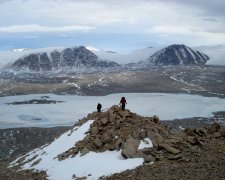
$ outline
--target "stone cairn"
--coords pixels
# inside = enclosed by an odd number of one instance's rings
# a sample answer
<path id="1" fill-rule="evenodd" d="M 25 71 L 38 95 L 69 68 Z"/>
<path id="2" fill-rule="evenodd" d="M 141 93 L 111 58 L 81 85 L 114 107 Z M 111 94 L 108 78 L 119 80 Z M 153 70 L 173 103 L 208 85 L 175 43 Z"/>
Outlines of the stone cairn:
<path id="1" fill-rule="evenodd" d="M 79 154 L 82 156 L 92 151 L 96 152 L 113 151 L 115 150 L 120 151 L 124 158 L 144 158 L 144 162 L 148 163 L 165 158 L 172 160 L 185 158 L 185 153 L 187 153 L 194 149 L 193 147 L 202 146 L 212 138 L 216 138 L 225 137 L 225 131 L 218 124 L 214 123 L 211 127 L 196 129 L 187 129 L 182 132 L 174 132 L 166 126 L 159 122 L 159 118 L 157 116 L 149 117 L 143 117 L 131 112 L 128 110 L 122 111 L 120 107 L 115 105 L 106 111 L 100 113 L 94 112 L 79 121 L 75 126 L 80 126 L 89 120 L 95 120 L 90 127 L 85 138 L 82 140 L 77 142 L 74 146 L 63 153 L 58 155 L 58 159 L 61 161 L 67 158 L 71 158 Z M 138 149 L 140 142 L 146 138 L 148 138 L 152 141 L 153 147 Z"/>

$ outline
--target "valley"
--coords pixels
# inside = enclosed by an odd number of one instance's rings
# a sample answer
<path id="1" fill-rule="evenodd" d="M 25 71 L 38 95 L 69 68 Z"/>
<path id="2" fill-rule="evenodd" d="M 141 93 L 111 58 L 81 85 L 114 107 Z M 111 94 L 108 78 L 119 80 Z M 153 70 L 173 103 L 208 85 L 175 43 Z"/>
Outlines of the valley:
<path id="1" fill-rule="evenodd" d="M 171 66 L 169 67 L 163 67 L 143 69 L 132 69 L 122 68 L 106 71 L 108 70 L 102 70 L 97 72 L 61 74 L 53 73 L 16 73 L 2 72 L 0 75 L 0 96 L 31 94 L 49 93 L 62 94 L 71 94 L 95 96 L 106 95 L 114 93 L 122 93 L 126 92 L 131 93 L 152 93 L 156 92 L 165 93 L 181 93 L 196 94 L 206 96 L 214 96 L 224 98 L 225 96 L 225 66 Z"/>

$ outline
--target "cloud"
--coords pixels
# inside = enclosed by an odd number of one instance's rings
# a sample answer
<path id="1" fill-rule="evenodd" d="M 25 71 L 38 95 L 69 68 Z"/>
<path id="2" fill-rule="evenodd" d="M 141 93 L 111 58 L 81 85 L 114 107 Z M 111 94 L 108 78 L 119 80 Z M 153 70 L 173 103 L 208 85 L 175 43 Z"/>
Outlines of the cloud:
<path id="1" fill-rule="evenodd" d="M 87 26 L 67 26 L 55 27 L 43 26 L 36 24 L 28 24 L 26 25 L 14 25 L 10 26 L 0 27 L 0 32 L 9 33 L 19 33 L 36 32 L 67 32 L 76 31 L 87 32 L 91 30 L 95 29 L 95 27 Z"/>
<path id="2" fill-rule="evenodd" d="M 129 40 L 137 44 L 140 37 L 143 38 L 139 42 L 143 41 L 145 43 L 149 42 L 153 39 L 158 43 L 169 43 L 181 39 L 183 43 L 190 42 L 195 45 L 196 43 L 203 44 L 212 42 L 214 44 L 224 42 L 225 24 L 225 12 L 222 7 L 225 7 L 225 0 L 147 0 L 84 0 L 0 0 L 0 31 L 4 35 L 12 36 L 17 33 L 20 37 L 22 32 L 33 35 L 37 32 L 40 37 L 46 32 L 50 32 L 46 38 L 50 41 L 50 37 L 51 32 L 60 37 L 60 40 L 64 39 L 68 40 L 71 36 L 78 36 L 83 33 L 78 32 L 88 32 L 78 40 L 83 44 L 83 39 L 88 35 L 87 42 L 92 38 L 94 42 L 101 41 L 100 45 L 106 42 L 113 44 L 111 39 L 107 41 L 107 38 L 112 37 L 121 41 L 118 45 L 121 46 L 124 35 L 129 46 Z M 154 46 L 154 44 L 149 44 L 149 46 Z"/>

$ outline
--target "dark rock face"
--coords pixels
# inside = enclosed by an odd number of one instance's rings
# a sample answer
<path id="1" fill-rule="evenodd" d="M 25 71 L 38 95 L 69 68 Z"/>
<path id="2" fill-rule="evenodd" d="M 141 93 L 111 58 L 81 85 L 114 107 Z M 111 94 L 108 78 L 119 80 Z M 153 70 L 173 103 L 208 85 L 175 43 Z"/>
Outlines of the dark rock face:
<path id="1" fill-rule="evenodd" d="M 148 66 L 161 66 L 180 65 L 204 65 L 209 59 L 209 57 L 203 53 L 198 51 L 196 51 L 187 46 L 183 45 L 171 45 L 157 52 L 151 56 L 145 61 L 139 63 Z"/>
<path id="2" fill-rule="evenodd" d="M 56 70 L 64 68 L 70 68 L 81 67 L 86 68 L 97 67 L 95 68 L 114 67 L 119 66 L 117 63 L 113 62 L 108 62 L 100 60 L 97 56 L 83 46 L 81 46 L 77 48 L 67 48 L 61 51 L 61 52 L 54 50 L 56 51 L 51 52 L 48 54 L 45 52 L 29 54 L 29 55 L 19 58 L 14 64 L 13 62 L 12 68 L 16 70 L 29 70 L 38 72 L 39 71 L 49 71 Z"/>

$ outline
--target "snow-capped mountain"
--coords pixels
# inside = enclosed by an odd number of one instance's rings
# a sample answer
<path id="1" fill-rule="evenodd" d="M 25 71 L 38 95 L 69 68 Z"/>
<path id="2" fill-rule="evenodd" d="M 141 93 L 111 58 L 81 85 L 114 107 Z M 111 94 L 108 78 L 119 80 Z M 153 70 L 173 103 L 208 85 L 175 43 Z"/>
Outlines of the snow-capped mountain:
<path id="1" fill-rule="evenodd" d="M 172 45 L 165 48 L 154 48 L 152 47 L 140 49 L 135 50 L 129 53 L 124 54 L 111 51 L 107 51 L 91 46 L 83 47 L 82 54 L 76 50 L 80 47 L 67 48 L 63 47 L 51 47 L 39 49 L 24 49 L 12 51 L 0 51 L 0 69 L 11 68 L 13 63 L 13 69 L 23 69 L 39 71 L 39 70 L 55 70 L 66 67 L 72 68 L 75 67 L 84 67 L 84 68 L 92 66 L 94 67 L 111 67 L 118 66 L 118 64 L 124 65 L 132 63 L 135 67 L 140 65 L 150 67 L 148 66 L 169 65 L 199 65 L 203 64 L 210 65 L 225 65 L 225 46 L 202 46 L 191 48 L 187 46 L 183 45 Z M 75 55 L 75 51 L 78 52 L 79 55 Z M 114 62 L 106 62 L 103 60 L 110 61 Z"/>
<path id="2" fill-rule="evenodd" d="M 150 56 L 147 60 L 143 61 L 142 60 L 139 64 L 146 66 L 157 66 L 184 65 L 204 65 L 209 59 L 209 57 L 205 54 L 199 51 L 196 51 L 185 45 L 172 45 L 158 51 L 154 54 Z"/>
<path id="3" fill-rule="evenodd" d="M 83 46 L 79 46 L 81 47 L 67 48 L 60 50 L 55 50 L 47 52 L 43 52 L 33 53 L 26 55 L 16 60 L 11 66 L 13 69 L 17 70 L 21 70 L 42 71 L 48 71 L 57 70 L 65 68 L 71 68 L 82 67 L 86 68 L 97 67 L 113 67 L 118 66 L 118 64 L 114 62 L 108 62 L 100 60 L 96 55 L 87 49 Z"/>

